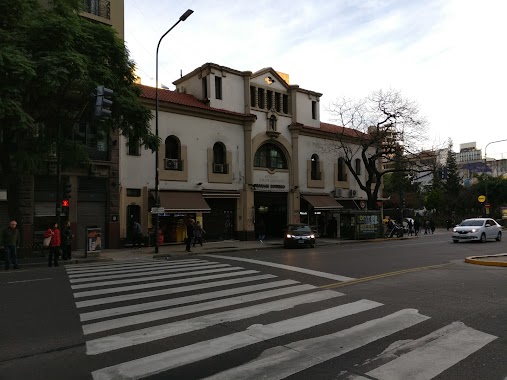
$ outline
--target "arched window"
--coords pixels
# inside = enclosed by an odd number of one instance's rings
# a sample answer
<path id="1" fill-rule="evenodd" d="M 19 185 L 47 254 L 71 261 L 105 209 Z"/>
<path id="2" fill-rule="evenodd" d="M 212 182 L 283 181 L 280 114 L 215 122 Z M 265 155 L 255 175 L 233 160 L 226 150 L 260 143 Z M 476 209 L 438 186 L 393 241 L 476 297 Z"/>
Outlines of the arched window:
<path id="1" fill-rule="evenodd" d="M 268 143 L 261 146 L 257 151 L 255 155 L 254 162 L 254 167 L 261 167 L 273 169 L 287 169 L 287 162 L 284 154 L 279 147 L 273 144 Z"/>
<path id="2" fill-rule="evenodd" d="M 165 141 L 165 170 L 182 170 L 181 159 L 181 155 L 180 142 L 178 138 L 174 136 L 168 136 Z"/>
<path id="3" fill-rule="evenodd" d="M 338 160 L 338 165 L 337 175 L 338 181 L 347 181 L 346 166 L 344 158 L 341 158 L 341 156 Z"/>
<path id="4" fill-rule="evenodd" d="M 214 144 L 213 149 L 213 163 L 218 164 L 224 164 L 226 160 L 225 157 L 225 148 L 223 143 L 219 142 L 218 142 Z"/>
<path id="5" fill-rule="evenodd" d="M 216 173 L 224 173 L 224 174 L 228 172 L 227 168 L 226 149 L 223 143 L 219 142 L 216 142 L 213 147 L 213 172 Z"/>
<path id="6" fill-rule="evenodd" d="M 358 176 L 361 175 L 361 161 L 360 159 L 356 159 L 355 162 L 355 171 Z"/>
<path id="7" fill-rule="evenodd" d="M 319 157 L 317 154 L 313 154 L 311 157 L 311 179 L 314 180 L 320 180 L 320 168 Z"/>

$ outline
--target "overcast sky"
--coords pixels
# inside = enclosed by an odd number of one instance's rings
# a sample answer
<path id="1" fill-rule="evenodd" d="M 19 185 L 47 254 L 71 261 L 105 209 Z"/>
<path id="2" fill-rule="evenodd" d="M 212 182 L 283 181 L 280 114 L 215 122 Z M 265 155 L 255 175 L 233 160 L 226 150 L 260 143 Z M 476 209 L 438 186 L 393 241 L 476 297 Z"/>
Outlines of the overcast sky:
<path id="1" fill-rule="evenodd" d="M 322 93 L 321 104 L 321 121 L 333 123 L 332 116 L 324 110 L 334 100 L 341 97 L 363 97 L 375 90 L 392 88 L 400 91 L 402 95 L 418 103 L 422 114 L 429 122 L 428 147 L 444 143 L 452 137 L 455 152 L 460 144 L 476 141 L 478 149 L 493 141 L 507 139 L 507 121 L 505 117 L 507 106 L 507 0 L 314 0 L 261 0 L 255 1 L 233 0 L 125 0 L 125 41 L 144 84 L 154 85 L 156 47 L 159 39 L 179 18 L 189 8 L 195 11 L 186 21 L 181 23 L 163 39 L 159 52 L 159 82 L 174 90 L 173 81 L 207 62 L 211 62 L 242 71 L 255 71 L 268 67 L 289 74 L 291 84 Z M 490 145 L 487 149 L 488 157 L 507 158 L 507 142 Z"/>

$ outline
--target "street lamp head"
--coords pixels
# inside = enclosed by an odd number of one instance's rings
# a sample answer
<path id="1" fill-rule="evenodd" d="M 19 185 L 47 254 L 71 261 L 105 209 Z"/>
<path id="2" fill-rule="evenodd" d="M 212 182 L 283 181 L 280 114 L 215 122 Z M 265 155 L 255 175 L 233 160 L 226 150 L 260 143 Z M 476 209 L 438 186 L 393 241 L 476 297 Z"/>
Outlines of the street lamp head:
<path id="1" fill-rule="evenodd" d="M 185 21 L 193 12 L 193 10 L 189 9 L 181 16 L 180 16 L 179 20 L 181 21 Z"/>

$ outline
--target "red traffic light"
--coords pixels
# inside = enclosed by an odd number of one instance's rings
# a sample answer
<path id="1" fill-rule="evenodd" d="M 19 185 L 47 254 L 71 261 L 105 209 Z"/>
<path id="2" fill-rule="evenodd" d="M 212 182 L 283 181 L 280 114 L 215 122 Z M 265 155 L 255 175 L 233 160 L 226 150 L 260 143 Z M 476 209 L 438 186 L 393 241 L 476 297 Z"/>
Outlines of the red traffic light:
<path id="1" fill-rule="evenodd" d="M 62 207 L 69 207 L 69 200 L 65 199 L 66 200 L 62 200 Z"/>

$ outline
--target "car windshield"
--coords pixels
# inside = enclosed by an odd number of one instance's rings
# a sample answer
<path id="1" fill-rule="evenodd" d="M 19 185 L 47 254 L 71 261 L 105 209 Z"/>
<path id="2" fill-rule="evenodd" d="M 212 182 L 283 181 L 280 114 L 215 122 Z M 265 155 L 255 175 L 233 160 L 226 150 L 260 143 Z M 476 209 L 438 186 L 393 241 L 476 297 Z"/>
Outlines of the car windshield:
<path id="1" fill-rule="evenodd" d="M 482 226 L 484 223 L 484 221 L 482 220 L 465 220 L 460 223 L 460 226 Z"/>
<path id="2" fill-rule="evenodd" d="M 310 227 L 306 225 L 301 225 L 303 226 L 289 226 L 288 230 L 295 232 L 306 232 L 311 233 L 311 231 Z"/>

